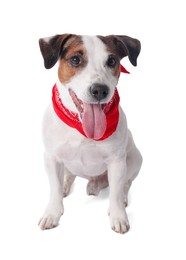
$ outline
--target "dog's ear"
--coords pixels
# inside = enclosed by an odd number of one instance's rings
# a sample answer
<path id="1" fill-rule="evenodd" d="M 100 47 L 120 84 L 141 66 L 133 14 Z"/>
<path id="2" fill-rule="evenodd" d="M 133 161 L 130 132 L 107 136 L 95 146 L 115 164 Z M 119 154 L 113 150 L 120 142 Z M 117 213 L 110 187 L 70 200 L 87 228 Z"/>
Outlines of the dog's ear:
<path id="1" fill-rule="evenodd" d="M 114 35 L 115 41 L 116 46 L 117 44 L 117 50 L 119 54 L 120 57 L 122 58 L 126 56 L 128 56 L 129 59 L 133 66 L 137 66 L 137 58 L 139 54 L 141 49 L 141 45 L 139 40 L 127 36 L 123 36 L 117 35 L 115 37 Z"/>
<path id="2" fill-rule="evenodd" d="M 44 64 L 46 69 L 50 69 L 51 68 L 55 65 L 59 58 L 62 51 L 64 45 L 71 36 L 70 34 L 65 34 L 61 35 L 56 35 L 51 37 L 43 38 L 39 40 L 39 44 L 42 55 L 44 59 Z"/>

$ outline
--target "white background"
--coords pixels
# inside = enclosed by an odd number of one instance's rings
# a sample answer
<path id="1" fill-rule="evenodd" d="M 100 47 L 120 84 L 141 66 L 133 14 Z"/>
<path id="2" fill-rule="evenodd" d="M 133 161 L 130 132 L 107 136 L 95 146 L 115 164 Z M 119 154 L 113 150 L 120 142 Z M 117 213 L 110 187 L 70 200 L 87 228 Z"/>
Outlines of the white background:
<path id="1" fill-rule="evenodd" d="M 186 160 L 186 122 L 186 90 L 185 69 L 186 53 L 185 12 L 184 1 L 178 0 L 150 1 L 146 0 L 136 1 L 129 0 L 101 1 L 55 1 L 13 1 L 3 0 L 0 5 L 0 156 L 0 259 L 57 259 L 125 259 L 129 260 L 186 259 L 185 239 L 186 235 L 186 168 L 185 164 Z M 108 189 L 104 190 L 98 197 L 87 197 L 86 192 L 86 180 L 76 179 L 72 194 L 64 200 L 65 212 L 58 227 L 49 231 L 40 231 L 37 225 L 38 220 L 42 214 L 48 200 L 49 191 L 48 182 L 43 165 L 43 147 L 41 133 L 42 116 L 47 105 L 50 101 L 52 87 L 56 80 L 57 66 L 50 70 L 45 70 L 38 46 L 38 38 L 53 35 L 61 33 L 92 34 L 123 34 L 138 38 L 142 45 L 142 50 L 138 60 L 138 66 L 134 68 L 126 58 L 121 62 L 132 74 L 122 75 L 118 86 L 121 96 L 121 104 L 127 115 L 129 127 L 132 131 L 137 145 L 141 151 L 144 158 L 143 167 L 130 192 L 128 212 L 131 228 L 130 232 L 124 235 L 115 234 L 109 227 L 109 219 L 107 215 L 108 201 Z"/>

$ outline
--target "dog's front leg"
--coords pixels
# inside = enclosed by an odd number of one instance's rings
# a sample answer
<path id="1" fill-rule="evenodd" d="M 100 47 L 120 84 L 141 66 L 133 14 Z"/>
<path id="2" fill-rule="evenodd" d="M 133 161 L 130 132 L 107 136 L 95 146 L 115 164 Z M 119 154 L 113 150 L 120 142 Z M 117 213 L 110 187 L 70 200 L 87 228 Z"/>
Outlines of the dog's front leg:
<path id="1" fill-rule="evenodd" d="M 110 193 L 109 198 L 110 202 L 109 209 L 110 220 L 111 228 L 116 232 L 120 233 L 124 233 L 128 231 L 129 229 L 129 224 L 125 208 L 124 199 L 124 187 L 126 180 L 127 173 L 126 158 L 125 158 L 121 160 L 117 160 L 111 163 L 108 167 L 108 177 L 110 189 Z"/>
<path id="2" fill-rule="evenodd" d="M 64 165 L 58 162 L 52 157 L 46 154 L 45 155 L 45 164 L 46 170 L 48 174 L 50 186 L 50 196 L 48 205 L 43 215 L 43 216 L 38 223 L 41 229 L 49 229 L 54 227 L 58 225 L 59 220 L 64 211 L 63 204 L 63 190 L 64 170 Z"/>

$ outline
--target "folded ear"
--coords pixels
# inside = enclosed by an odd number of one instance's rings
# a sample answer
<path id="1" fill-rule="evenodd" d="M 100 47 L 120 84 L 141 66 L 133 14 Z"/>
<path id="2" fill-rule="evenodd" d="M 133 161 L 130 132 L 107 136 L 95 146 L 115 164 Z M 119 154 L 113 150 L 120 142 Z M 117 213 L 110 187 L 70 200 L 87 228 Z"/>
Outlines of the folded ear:
<path id="1" fill-rule="evenodd" d="M 117 44 L 120 57 L 122 58 L 126 56 L 128 56 L 130 61 L 131 62 L 133 66 L 137 66 L 137 58 L 139 54 L 141 49 L 141 45 L 139 40 L 126 36 L 124 36 L 116 35 L 115 38 L 117 40 Z"/>
<path id="2" fill-rule="evenodd" d="M 62 51 L 63 47 L 66 42 L 71 36 L 71 34 L 64 34 L 62 35 L 56 35 L 51 37 L 43 38 L 39 40 L 39 44 L 42 55 L 44 59 L 44 64 L 46 69 L 50 69 L 51 68 L 55 65 L 59 58 Z"/>

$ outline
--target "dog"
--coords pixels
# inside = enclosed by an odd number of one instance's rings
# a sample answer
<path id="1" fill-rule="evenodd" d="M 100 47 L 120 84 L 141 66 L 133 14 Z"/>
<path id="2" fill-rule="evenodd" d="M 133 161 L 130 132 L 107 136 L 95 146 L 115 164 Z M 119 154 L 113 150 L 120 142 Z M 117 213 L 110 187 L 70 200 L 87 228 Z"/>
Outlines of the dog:
<path id="1" fill-rule="evenodd" d="M 48 174 L 50 186 L 50 198 L 48 204 L 44 213 L 38 224 L 42 230 L 53 228 L 57 226 L 61 216 L 64 212 L 63 202 L 63 198 L 69 194 L 71 186 L 76 176 L 84 177 L 88 179 L 87 190 L 88 195 L 98 195 L 101 189 L 109 186 L 109 208 L 108 212 L 111 228 L 118 233 L 126 233 L 129 229 L 129 223 L 126 212 L 127 200 L 128 192 L 133 181 L 138 174 L 140 170 L 142 162 L 142 157 L 139 151 L 136 147 L 131 133 L 128 129 L 125 115 L 119 104 L 119 95 L 116 87 L 118 82 L 121 70 L 120 60 L 127 56 L 133 66 L 137 66 L 137 58 L 140 52 L 141 45 L 139 40 L 126 36 L 119 35 L 99 36 L 83 36 L 72 34 L 63 34 L 41 39 L 39 41 L 40 48 L 44 61 L 45 68 L 50 70 L 59 60 L 58 75 L 57 81 L 53 89 L 52 101 L 44 116 L 43 125 L 43 137 L 45 148 L 45 153 L 44 158 L 46 170 Z"/>

